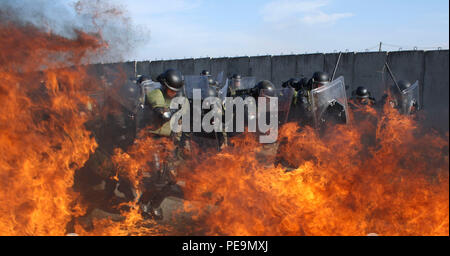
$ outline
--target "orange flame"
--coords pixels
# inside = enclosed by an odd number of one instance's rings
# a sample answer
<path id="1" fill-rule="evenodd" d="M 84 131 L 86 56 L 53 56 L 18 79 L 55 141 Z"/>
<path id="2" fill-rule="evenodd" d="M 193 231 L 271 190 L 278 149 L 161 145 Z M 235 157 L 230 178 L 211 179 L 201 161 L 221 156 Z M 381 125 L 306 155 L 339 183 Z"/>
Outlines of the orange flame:
<path id="1" fill-rule="evenodd" d="M 68 69 L 54 69 L 71 64 L 75 64 L 91 50 L 101 47 L 99 41 L 91 36 L 80 32 L 75 40 L 71 40 L 42 32 L 31 27 L 18 27 L 11 24 L 0 24 L 0 113 L 0 124 L 1 128 L 0 141 L 0 179 L 1 183 L 0 190 L 0 235 L 64 235 L 66 225 L 72 217 L 83 213 L 82 207 L 76 203 L 77 196 L 71 189 L 74 171 L 83 165 L 97 145 L 82 125 L 89 119 L 89 113 L 85 110 L 90 98 L 80 90 L 85 87 L 86 74 L 83 69 L 76 68 Z M 51 54 L 61 53 L 59 60 Z"/>
<path id="2" fill-rule="evenodd" d="M 321 139 L 312 128 L 305 127 L 299 132 L 297 124 L 289 123 L 282 128 L 279 152 L 296 170 L 288 173 L 282 166 L 272 167 L 264 166 L 258 158 L 261 148 L 250 136 L 234 139 L 235 147 L 211 157 L 193 170 L 185 170 L 187 180 L 186 195 L 188 199 L 199 203 L 192 210 L 192 204 L 186 205 L 186 210 L 194 211 L 207 225 L 201 227 L 209 235 L 366 235 L 372 233 L 383 235 L 449 235 L 449 216 L 448 133 L 447 140 L 432 132 L 423 134 L 411 118 L 400 115 L 394 110 L 385 105 L 384 114 L 378 115 L 370 108 L 356 111 L 363 111 L 367 117 L 367 121 L 351 126 L 335 126 Z M 368 145 L 364 139 L 372 135 L 372 144 Z M 370 127 L 364 126 L 372 120 L 377 122 Z"/>

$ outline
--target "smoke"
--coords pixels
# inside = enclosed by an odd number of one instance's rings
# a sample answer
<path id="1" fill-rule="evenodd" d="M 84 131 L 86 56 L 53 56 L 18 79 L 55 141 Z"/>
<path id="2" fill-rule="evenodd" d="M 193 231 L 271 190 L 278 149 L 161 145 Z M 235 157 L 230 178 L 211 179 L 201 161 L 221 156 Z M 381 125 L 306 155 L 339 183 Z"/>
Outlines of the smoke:
<path id="1" fill-rule="evenodd" d="M 2 0 L 0 3 L 0 24 L 5 24 L 12 23 L 17 26 L 32 26 L 42 31 L 50 33 L 71 39 L 75 39 L 78 35 L 78 31 L 82 31 L 86 33 L 97 35 L 102 38 L 103 42 L 109 46 L 103 51 L 83 61 L 87 63 L 110 62 L 118 62 L 129 58 L 133 54 L 133 50 L 138 48 L 148 41 L 150 33 L 146 27 L 134 25 L 129 14 L 124 6 L 110 1 L 100 0 L 78 0 L 80 1 L 68 0 L 59 1 L 53 0 L 23 0 L 19 1 L 11 0 Z"/>

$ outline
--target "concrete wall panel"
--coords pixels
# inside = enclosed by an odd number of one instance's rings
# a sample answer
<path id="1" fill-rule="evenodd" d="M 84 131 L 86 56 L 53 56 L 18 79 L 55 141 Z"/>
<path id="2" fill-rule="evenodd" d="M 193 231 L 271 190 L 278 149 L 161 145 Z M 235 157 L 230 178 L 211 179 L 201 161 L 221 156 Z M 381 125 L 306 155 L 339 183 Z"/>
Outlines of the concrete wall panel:
<path id="1" fill-rule="evenodd" d="M 164 61 L 164 70 L 171 69 L 179 69 L 178 65 L 179 61 L 177 60 L 168 60 Z"/>
<path id="2" fill-rule="evenodd" d="M 214 58 L 210 60 L 211 67 L 211 71 L 210 69 L 211 74 L 216 75 L 221 72 L 223 71 L 226 76 L 229 77 L 233 74 L 231 74 L 228 71 L 228 58 Z"/>
<path id="3" fill-rule="evenodd" d="M 354 56 L 354 69 L 352 85 L 352 89 L 356 88 L 359 86 L 365 86 L 371 92 L 373 97 L 377 100 L 381 99 L 385 89 L 383 74 L 384 66 L 387 59 L 387 52 L 371 52 L 369 53 L 356 53 Z"/>
<path id="4" fill-rule="evenodd" d="M 297 56 L 295 55 L 286 55 L 284 56 L 273 56 L 272 59 L 272 73 L 271 80 L 277 87 L 281 87 L 281 84 L 285 81 L 296 76 L 297 62 Z"/>
<path id="5" fill-rule="evenodd" d="M 257 79 L 257 81 L 266 80 L 271 80 L 271 75 L 272 63 L 271 56 L 258 56 L 254 57 L 250 57 L 249 64 L 249 69 L 248 67 L 249 76 L 255 76 Z"/>
<path id="6" fill-rule="evenodd" d="M 248 57 L 238 57 L 234 58 L 229 58 L 228 61 L 227 73 L 231 74 L 229 75 L 231 76 L 234 74 L 239 74 L 242 76 L 249 76 L 249 64 L 250 58 Z"/>
<path id="7" fill-rule="evenodd" d="M 296 77 L 299 78 L 305 77 L 307 78 L 311 78 L 314 73 L 318 71 L 324 71 L 324 55 L 322 54 L 305 54 L 303 55 L 297 55 L 296 60 L 297 64 L 296 71 Z"/>
<path id="8" fill-rule="evenodd" d="M 424 82 L 424 94 L 423 109 L 426 114 L 427 124 L 432 127 L 442 132 L 449 132 L 449 50 L 444 51 L 429 51 L 424 54 L 425 61 Z"/>
<path id="9" fill-rule="evenodd" d="M 185 75 L 193 75 L 195 70 L 194 63 L 194 59 L 184 59 L 182 60 L 178 60 L 178 66 L 177 64 L 178 70 L 179 70 Z"/>
<path id="10" fill-rule="evenodd" d="M 357 88 L 353 85 L 354 57 L 354 53 L 343 53 L 340 60 L 338 67 L 336 71 L 335 78 L 337 78 L 340 76 L 344 76 L 346 87 L 347 85 L 347 95 L 351 98 L 351 92 Z M 337 59 L 338 61 L 339 53 L 335 54 L 324 54 L 324 71 L 327 72 L 332 76 L 332 74 L 336 65 Z"/>
<path id="11" fill-rule="evenodd" d="M 154 61 L 150 62 L 150 75 L 153 80 L 156 80 L 157 76 L 159 76 L 163 71 L 164 73 L 164 61 Z"/>
<path id="12" fill-rule="evenodd" d="M 210 63 L 211 59 L 209 58 L 200 58 L 198 59 L 194 59 L 194 71 L 192 75 L 196 75 L 200 74 L 203 70 L 209 70 L 211 73 L 211 65 Z M 215 75 L 217 74 L 212 74 Z"/>
<path id="13" fill-rule="evenodd" d="M 150 76 L 150 61 L 138 61 L 136 65 L 136 71 L 137 75 L 143 75 Z"/>

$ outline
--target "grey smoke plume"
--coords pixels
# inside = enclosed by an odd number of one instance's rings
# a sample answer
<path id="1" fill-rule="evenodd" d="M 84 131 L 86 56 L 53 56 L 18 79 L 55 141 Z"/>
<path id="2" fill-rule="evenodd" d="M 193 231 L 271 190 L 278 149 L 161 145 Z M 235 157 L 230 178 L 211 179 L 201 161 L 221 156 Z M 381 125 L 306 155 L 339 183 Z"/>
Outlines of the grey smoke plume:
<path id="1" fill-rule="evenodd" d="M 106 52 L 93 56 L 88 60 L 90 63 L 103 62 L 116 62 L 125 60 L 131 55 L 133 50 L 138 48 L 142 44 L 148 41 L 150 33 L 145 27 L 139 27 L 134 25 L 124 6 L 113 4 L 109 1 L 103 0 L 2 0 L 0 3 L 0 23 L 12 23 L 19 26 L 32 25 L 44 31 L 49 32 L 69 38 L 76 38 L 76 30 L 88 33 L 99 34 L 108 45 Z"/>

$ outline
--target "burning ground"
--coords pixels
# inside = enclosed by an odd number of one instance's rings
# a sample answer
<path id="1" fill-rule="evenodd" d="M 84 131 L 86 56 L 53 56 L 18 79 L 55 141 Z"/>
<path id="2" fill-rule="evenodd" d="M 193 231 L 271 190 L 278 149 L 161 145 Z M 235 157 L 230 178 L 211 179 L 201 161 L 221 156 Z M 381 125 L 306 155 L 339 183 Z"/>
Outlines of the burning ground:
<path id="1" fill-rule="evenodd" d="M 329 127 L 324 136 L 319 136 L 312 128 L 290 123 L 281 128 L 278 149 L 260 144 L 251 133 L 232 138 L 232 145 L 221 152 L 199 154 L 205 150 L 194 146 L 191 155 L 178 170 L 178 181 L 184 183 L 184 208 L 177 212 L 172 222 L 159 223 L 141 218 L 135 201 L 119 202 L 121 218 L 114 219 L 96 219 L 88 228 L 80 220 L 91 208 L 89 198 L 83 197 L 76 188 L 74 176 L 98 150 L 95 133 L 86 125 L 103 114 L 90 95 L 104 84 L 100 78 L 89 74 L 83 64 L 106 53 L 110 47 L 100 30 L 95 33 L 74 30 L 71 37 L 62 36 L 29 23 L 18 23 L 10 19 L 0 21 L 0 152 L 0 235 L 66 235 L 70 229 L 81 235 L 184 235 L 195 234 L 218 235 L 366 235 L 373 232 L 382 235 L 449 235 L 449 179 L 448 136 L 422 129 L 419 122 L 410 117 L 402 116 L 387 106 L 381 109 L 364 108 L 353 110 L 353 125 Z M 132 147 L 125 150 L 116 149 L 111 157 L 112 174 L 108 179 L 117 180 L 119 176 L 128 180 L 138 193 L 143 171 L 152 171 L 148 157 L 155 151 L 169 151 L 174 145 L 168 140 L 156 140 L 143 133 Z M 286 165 L 277 164 L 281 158 Z"/>

